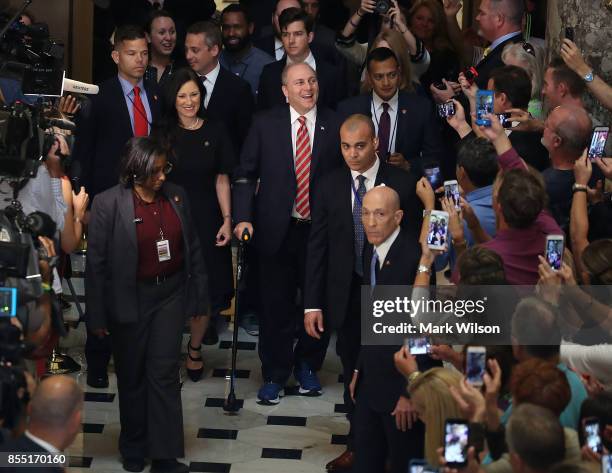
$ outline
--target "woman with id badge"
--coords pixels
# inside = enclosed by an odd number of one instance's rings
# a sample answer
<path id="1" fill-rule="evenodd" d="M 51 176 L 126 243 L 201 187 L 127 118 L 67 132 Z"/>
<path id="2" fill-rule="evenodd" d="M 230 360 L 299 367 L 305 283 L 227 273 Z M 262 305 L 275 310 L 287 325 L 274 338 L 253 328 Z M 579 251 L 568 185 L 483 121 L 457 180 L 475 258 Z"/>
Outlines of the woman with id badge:
<path id="1" fill-rule="evenodd" d="M 111 336 L 117 379 L 121 429 L 118 445 L 126 471 L 143 471 L 146 457 L 152 459 L 151 472 L 188 472 L 188 467 L 175 459 L 184 456 L 184 442 L 179 374 L 179 360 L 185 316 L 206 315 L 208 311 L 207 279 L 201 248 L 192 220 L 185 192 L 181 187 L 164 181 L 173 168 L 166 158 L 166 151 L 154 138 L 131 138 L 126 146 L 120 169 L 120 184 L 96 196 L 90 218 L 86 278 L 87 324 L 90 331 L 99 336 Z"/>

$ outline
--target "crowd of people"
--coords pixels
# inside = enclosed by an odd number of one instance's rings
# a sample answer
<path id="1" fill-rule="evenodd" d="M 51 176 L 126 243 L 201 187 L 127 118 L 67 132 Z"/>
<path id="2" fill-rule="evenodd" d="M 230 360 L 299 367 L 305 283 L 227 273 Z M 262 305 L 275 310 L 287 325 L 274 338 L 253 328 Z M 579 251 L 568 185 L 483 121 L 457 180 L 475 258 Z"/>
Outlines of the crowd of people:
<path id="1" fill-rule="evenodd" d="M 317 397 L 325 390 L 318 377 L 333 333 L 342 368 L 349 431 L 346 451 L 326 465 L 328 471 L 405 473 L 413 459 L 450 473 L 574 473 L 611 461 L 612 439 L 612 201 L 609 191 L 612 163 L 603 133 L 592 139 L 593 126 L 601 126 L 584 103 L 585 94 L 612 111 L 612 89 L 596 74 L 572 39 L 562 39 L 560 51 L 547 51 L 524 27 L 528 14 L 523 0 L 481 0 L 476 18 L 480 38 L 464 33 L 457 21 L 459 0 L 360 1 L 354 10 L 330 13 L 320 0 L 280 0 L 232 3 L 216 14 L 203 5 L 192 15 L 177 2 L 143 0 L 136 9 L 114 9 L 111 59 L 116 67 L 91 98 L 63 97 L 58 112 L 76 121 L 76 134 L 68 140 L 58 135 L 37 177 L 22 192 L 33 210 L 44 211 L 58 221 L 58 251 L 73 252 L 86 232 L 87 385 L 108 388 L 108 365 L 112 355 L 117 379 L 121 428 L 119 450 L 125 471 L 142 471 L 150 458 L 152 472 L 184 472 L 184 441 L 179 373 L 183 326 L 190 328 L 185 369 L 192 382 L 206 382 L 201 344 L 216 344 L 234 294 L 231 240 L 250 234 L 247 281 L 235 322 L 257 338 L 262 380 L 256 402 L 268 407 L 281 403 L 285 386 L 294 382 L 300 395 Z M 440 284 L 455 285 L 457 299 L 487 294 L 506 337 L 504 344 L 469 342 L 463 345 L 415 341 L 420 353 L 412 356 L 408 345 L 362 345 L 362 285 L 370 286 L 372 296 L 383 286 L 414 286 L 413 298 L 435 299 Z M 51 377 L 33 391 L 27 430 L 10 444 L 12 451 L 63 451 L 73 439 L 81 417 L 82 393 L 70 379 Z M 511 303 L 486 291 L 489 286 L 512 286 L 518 289 Z M 474 347 L 487 355 L 482 370 L 465 362 Z M 478 110 L 482 90 L 494 94 L 489 110 Z M 441 184 L 451 180 L 460 192 L 458 203 Z M 70 168 L 58 156 L 72 156 Z M 598 153 L 588 155 L 592 140 Z"/>

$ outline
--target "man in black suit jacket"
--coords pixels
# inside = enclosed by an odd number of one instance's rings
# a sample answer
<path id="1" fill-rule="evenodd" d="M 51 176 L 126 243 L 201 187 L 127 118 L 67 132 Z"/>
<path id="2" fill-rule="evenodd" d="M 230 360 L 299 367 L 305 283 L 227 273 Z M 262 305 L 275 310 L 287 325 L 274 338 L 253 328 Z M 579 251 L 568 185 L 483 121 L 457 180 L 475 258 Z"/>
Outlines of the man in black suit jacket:
<path id="1" fill-rule="evenodd" d="M 279 19 L 281 31 L 281 38 L 286 54 L 282 59 L 265 66 L 260 78 L 257 106 L 260 111 L 287 103 L 281 89 L 282 81 L 281 77 L 284 67 L 288 64 L 302 62 L 306 63 L 316 70 L 319 83 L 319 105 L 335 109 L 339 99 L 344 95 L 342 89 L 343 84 L 341 71 L 332 64 L 316 57 L 310 49 L 310 43 L 313 39 L 312 20 L 304 11 L 298 8 L 287 8 L 281 14 Z"/>
<path id="2" fill-rule="evenodd" d="M 340 130 L 341 148 L 346 165 L 326 175 L 321 182 L 317 199 L 313 205 L 313 223 L 309 238 L 304 297 L 304 321 L 306 332 L 315 339 L 328 334 L 333 330 L 338 331 L 337 350 L 342 362 L 345 387 L 344 398 L 348 419 L 352 422 L 353 406 L 349 392 L 349 384 L 355 368 L 361 343 L 360 328 L 360 293 L 363 274 L 363 246 L 365 238 L 361 221 L 361 203 L 364 193 L 375 186 L 384 185 L 396 190 L 400 196 L 400 204 L 404 214 L 404 228 L 416 239 L 421 226 L 421 206 L 415 194 L 416 179 L 407 172 L 379 160 L 376 154 L 377 142 L 372 121 L 364 115 L 352 115 L 343 124 Z M 353 448 L 352 428 L 348 434 L 347 451 L 328 465 L 328 470 L 335 470 L 351 463 Z"/>
<path id="3" fill-rule="evenodd" d="M 338 113 L 342 118 L 356 113 L 364 114 L 371 117 L 374 123 L 379 142 L 378 149 L 380 159 L 389 163 L 411 171 L 417 177 L 421 176 L 423 163 L 438 162 L 443 158 L 440 143 L 441 138 L 433 104 L 425 98 L 413 92 L 400 90 L 401 77 L 398 60 L 391 49 L 382 47 L 372 50 L 367 57 L 367 72 L 373 88 L 373 92 L 344 100 L 338 106 Z"/>
<path id="4" fill-rule="evenodd" d="M 283 89 L 289 105 L 263 112 L 255 118 L 242 151 L 240 163 L 236 171 L 233 195 L 233 206 L 236 235 L 241 235 L 244 229 L 255 230 L 253 242 L 258 252 L 263 309 L 260 318 L 260 336 L 259 351 L 265 385 L 258 392 L 259 401 L 265 404 L 278 404 L 280 391 L 289 377 L 293 368 L 302 394 L 317 395 L 322 391 L 316 375 L 323 361 L 327 344 L 311 338 L 302 329 L 294 351 L 296 291 L 303 287 L 307 241 L 310 228 L 310 207 L 316 202 L 319 183 L 323 175 L 340 165 L 338 135 L 339 126 L 335 114 L 326 108 L 316 106 L 318 89 L 315 72 L 307 64 L 300 63 L 286 66 Z"/>
<path id="5" fill-rule="evenodd" d="M 203 99 L 203 104 L 206 109 L 206 115 L 225 124 L 236 150 L 240 151 L 249 129 L 254 109 L 254 101 L 249 83 L 221 67 L 218 59 L 222 49 L 222 35 L 219 27 L 210 21 L 193 23 L 188 29 L 185 44 L 185 54 L 190 67 L 198 74 L 206 90 L 206 95 Z"/>
<path id="6" fill-rule="evenodd" d="M 504 47 L 508 44 L 525 41 L 521 33 L 524 11 L 524 0 L 504 0 L 500 1 L 482 0 L 476 18 L 479 28 L 479 34 L 491 43 L 485 50 L 483 57 L 475 66 L 478 76 L 475 81 L 480 89 L 486 89 L 492 71 L 504 64 L 501 58 Z"/>
<path id="7" fill-rule="evenodd" d="M 94 95 L 89 105 L 82 110 L 77 119 L 77 136 L 73 152 L 74 161 L 73 171 L 80 179 L 80 183 L 86 187 L 92 202 L 96 195 L 117 184 L 120 156 L 127 141 L 134 136 L 150 133 L 153 125 L 160 117 L 159 94 L 156 83 L 143 80 L 148 58 L 148 46 L 144 32 L 141 28 L 133 26 L 125 26 L 117 29 L 112 57 L 117 66 L 118 74 L 102 83 L 98 95 Z M 108 386 L 107 366 L 110 359 L 110 348 L 108 340 L 100 340 L 90 334 L 87 339 L 85 351 L 88 365 L 88 382 L 91 386 L 100 388 Z M 143 107 L 138 105 L 137 94 Z"/>
<path id="8" fill-rule="evenodd" d="M 354 431 L 355 462 L 352 471 L 362 473 L 385 470 L 385 462 L 389 460 L 391 473 L 406 473 L 411 458 L 422 458 L 424 445 L 424 425 L 416 420 L 416 414 L 406 394 L 406 378 L 395 369 L 394 354 L 399 347 L 390 345 L 386 346 L 362 345 L 356 371 L 351 382 L 355 396 Z M 400 227 L 401 215 L 399 195 L 390 187 L 377 187 L 365 194 L 362 212 L 364 229 L 369 243 L 364 252 L 364 278 L 376 292 L 377 285 L 412 285 L 417 272 L 429 272 L 429 268 L 419 267 L 420 253 L 420 244 Z M 424 371 L 436 363 L 423 354 L 418 361 L 420 370 Z"/>
<path id="9" fill-rule="evenodd" d="M 83 392 L 74 379 L 68 376 L 56 375 L 44 379 L 36 389 L 29 404 L 29 418 L 26 431 L 20 437 L 2 444 L 0 448 L 3 452 L 13 453 L 61 454 L 72 444 L 77 435 L 81 430 L 83 403 Z M 26 473 L 61 473 L 65 470 L 49 461 L 46 465 L 19 468 L 18 471 Z"/>

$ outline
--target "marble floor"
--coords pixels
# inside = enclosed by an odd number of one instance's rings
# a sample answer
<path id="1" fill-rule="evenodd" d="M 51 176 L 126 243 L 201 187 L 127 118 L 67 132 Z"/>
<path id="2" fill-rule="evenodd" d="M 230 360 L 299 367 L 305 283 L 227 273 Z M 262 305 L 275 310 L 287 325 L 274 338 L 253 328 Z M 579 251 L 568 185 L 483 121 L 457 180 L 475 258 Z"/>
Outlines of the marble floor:
<path id="1" fill-rule="evenodd" d="M 256 404 L 255 397 L 261 382 L 260 364 L 257 354 L 257 339 L 239 330 L 237 396 L 243 406 L 236 415 L 228 415 L 221 409 L 228 392 L 227 370 L 231 367 L 231 330 L 226 329 L 220 336 L 220 342 L 214 346 L 204 346 L 205 377 L 195 384 L 183 375 L 182 393 L 185 439 L 185 461 L 193 472 L 238 473 L 312 473 L 325 471 L 324 465 L 344 450 L 348 425 L 344 413 L 339 361 L 332 342 L 320 377 L 324 390 L 323 396 L 314 398 L 290 394 L 281 399 L 280 405 L 269 407 Z M 111 372 L 109 389 L 93 389 L 85 384 L 86 368 L 83 352 L 84 332 L 82 323 L 62 341 L 62 351 L 69 353 L 84 368 L 76 375 L 85 392 L 85 404 L 83 429 L 67 452 L 71 458 L 69 472 L 123 472 L 117 449 L 119 429 L 116 381 Z M 74 260 L 73 265 L 77 271 L 73 281 L 78 300 L 82 301 L 83 282 L 79 275 L 79 262 Z M 66 318 L 78 317 L 74 303 Z M 75 302 L 65 286 L 67 298 Z M 186 347 L 187 338 L 185 334 L 183 351 Z"/>

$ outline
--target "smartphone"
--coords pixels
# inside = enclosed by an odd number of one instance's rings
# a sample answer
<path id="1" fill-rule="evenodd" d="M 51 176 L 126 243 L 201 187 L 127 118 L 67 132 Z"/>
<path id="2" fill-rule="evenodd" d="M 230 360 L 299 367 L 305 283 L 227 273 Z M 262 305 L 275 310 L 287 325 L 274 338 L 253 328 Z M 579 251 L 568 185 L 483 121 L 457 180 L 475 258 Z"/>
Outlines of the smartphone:
<path id="1" fill-rule="evenodd" d="M 546 241 L 546 246 L 545 257 L 548 263 L 553 270 L 559 270 L 561 267 L 563 259 L 564 247 L 564 235 L 548 235 Z"/>
<path id="2" fill-rule="evenodd" d="M 445 249 L 447 245 L 449 216 L 448 212 L 432 210 L 430 215 L 427 239 L 427 244 L 430 249 Z"/>
<path id="3" fill-rule="evenodd" d="M 599 420 L 595 417 L 589 417 L 584 419 L 583 420 L 583 431 L 585 443 L 593 452 L 598 453 L 602 453 L 603 446 L 599 431 L 600 429 L 600 425 Z"/>
<path id="4" fill-rule="evenodd" d="M 573 43 L 574 41 L 574 31 L 573 27 L 566 27 L 565 30 L 565 38 L 571 40 Z"/>
<path id="5" fill-rule="evenodd" d="M 483 380 L 486 368 L 486 348 L 483 346 L 468 346 L 466 354 L 466 376 L 468 383 L 474 386 L 483 386 Z"/>
<path id="6" fill-rule="evenodd" d="M 589 159 L 600 158 L 604 156 L 607 141 L 609 132 L 609 126 L 598 126 L 593 129 L 591 141 L 587 154 Z"/>
<path id="7" fill-rule="evenodd" d="M 428 167 L 424 167 L 424 174 L 434 191 L 442 186 L 442 179 L 441 172 L 439 166 L 432 165 Z"/>
<path id="8" fill-rule="evenodd" d="M 500 114 L 496 114 L 503 128 L 511 128 L 512 126 L 512 122 L 510 119 L 512 114 L 508 112 Z"/>
<path id="9" fill-rule="evenodd" d="M 602 473 L 612 473 L 612 454 L 602 455 Z"/>
<path id="10" fill-rule="evenodd" d="M 17 289 L 8 287 L 0 287 L 0 317 L 15 317 L 17 313 Z"/>
<path id="11" fill-rule="evenodd" d="M 420 355 L 429 354 L 431 351 L 431 343 L 428 337 L 420 337 L 418 338 L 407 338 L 405 342 L 411 355 Z"/>
<path id="12" fill-rule="evenodd" d="M 449 181 L 445 181 L 444 183 L 445 197 L 452 200 L 454 204 L 456 210 L 459 211 L 460 209 L 460 196 L 458 182 L 455 180 L 451 180 Z"/>
<path id="13" fill-rule="evenodd" d="M 465 77 L 468 81 L 470 85 L 474 83 L 475 79 L 479 76 L 478 72 L 475 68 L 475 67 L 472 66 L 463 71 Z"/>
<path id="14" fill-rule="evenodd" d="M 469 426 L 467 421 L 460 419 L 447 419 L 445 423 L 444 448 L 444 457 L 448 467 L 453 468 L 461 468 L 467 465 L 467 456 L 469 433 Z"/>
<path id="15" fill-rule="evenodd" d="M 454 116 L 456 112 L 455 107 L 455 105 L 453 101 L 448 101 L 442 104 L 438 104 L 437 107 L 438 114 L 441 118 L 445 118 L 450 116 Z"/>
<path id="16" fill-rule="evenodd" d="M 424 471 L 427 465 L 426 461 L 422 459 L 412 459 L 409 463 L 409 473 L 424 473 Z"/>
<path id="17" fill-rule="evenodd" d="M 491 121 L 485 118 L 486 114 L 493 114 L 494 91 L 490 90 L 478 90 L 476 97 L 476 124 L 482 126 L 488 127 L 491 126 Z"/>

